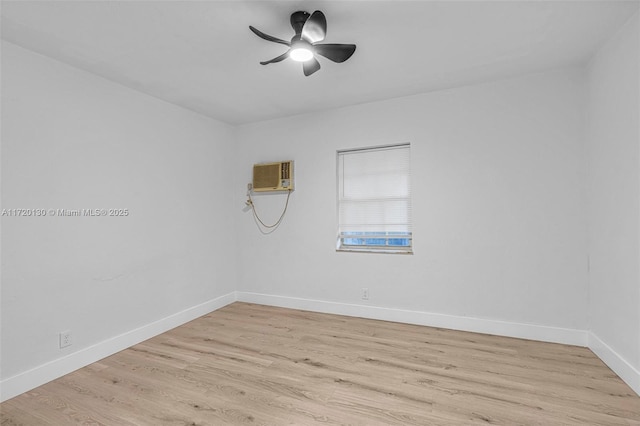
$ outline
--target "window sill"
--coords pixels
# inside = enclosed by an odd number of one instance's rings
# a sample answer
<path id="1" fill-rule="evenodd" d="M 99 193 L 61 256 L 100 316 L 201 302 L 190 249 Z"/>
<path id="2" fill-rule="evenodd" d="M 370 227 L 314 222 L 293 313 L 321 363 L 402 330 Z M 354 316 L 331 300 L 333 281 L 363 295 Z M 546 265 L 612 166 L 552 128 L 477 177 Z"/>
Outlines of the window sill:
<path id="1" fill-rule="evenodd" d="M 413 255 L 413 250 L 409 248 L 407 249 L 387 249 L 369 248 L 371 247 L 363 248 L 353 248 L 341 247 L 336 249 L 336 252 L 347 252 L 366 253 L 370 253 L 377 254 L 375 253 L 389 254 Z"/>

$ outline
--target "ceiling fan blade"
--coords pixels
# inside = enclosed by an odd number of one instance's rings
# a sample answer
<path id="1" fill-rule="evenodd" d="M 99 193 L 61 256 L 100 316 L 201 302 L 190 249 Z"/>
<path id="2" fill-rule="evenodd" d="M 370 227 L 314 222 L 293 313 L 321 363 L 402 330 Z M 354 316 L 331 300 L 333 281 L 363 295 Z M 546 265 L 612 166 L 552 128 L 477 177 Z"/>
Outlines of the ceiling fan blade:
<path id="1" fill-rule="evenodd" d="M 252 26 L 249 26 L 250 30 L 255 34 L 261 38 L 265 39 L 265 40 L 290 46 L 290 42 L 268 35 L 260 31 Z"/>
<path id="2" fill-rule="evenodd" d="M 356 45 L 352 44 L 317 44 L 313 46 L 315 53 L 325 57 L 329 59 L 334 62 L 340 63 L 345 61 L 352 56 L 356 49 Z"/>
<path id="3" fill-rule="evenodd" d="M 260 64 L 262 65 L 266 65 L 272 63 L 276 63 L 281 61 L 287 58 L 289 54 L 289 50 L 288 49 L 285 53 L 279 56 L 267 61 L 261 61 Z"/>
<path id="4" fill-rule="evenodd" d="M 311 59 L 305 62 L 303 62 L 303 71 L 305 76 L 309 76 L 320 69 L 321 67 L 319 62 L 314 58 Z"/>
<path id="5" fill-rule="evenodd" d="M 317 10 L 311 15 L 305 23 L 302 29 L 301 36 L 302 38 L 311 43 L 316 43 L 321 41 L 325 39 L 326 35 L 327 25 L 325 15 L 321 11 Z"/>

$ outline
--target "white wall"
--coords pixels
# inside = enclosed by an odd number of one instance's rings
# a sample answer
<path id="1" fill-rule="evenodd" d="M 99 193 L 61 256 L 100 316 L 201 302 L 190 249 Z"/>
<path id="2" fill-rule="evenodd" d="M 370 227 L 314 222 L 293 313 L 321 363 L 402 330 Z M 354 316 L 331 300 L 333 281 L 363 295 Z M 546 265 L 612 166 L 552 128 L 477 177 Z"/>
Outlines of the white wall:
<path id="1" fill-rule="evenodd" d="M 589 244 L 590 264 L 589 287 L 589 328 L 592 332 L 591 347 L 640 394 L 640 166 L 640 113 L 639 102 L 640 92 L 639 43 L 640 35 L 638 13 L 594 56 L 588 68 L 588 136 L 587 151 L 589 174 L 588 184 L 589 212 Z"/>
<path id="2" fill-rule="evenodd" d="M 238 167 L 240 178 L 236 185 L 237 207 L 239 213 L 253 162 L 295 159 L 296 185 L 287 214 L 280 228 L 269 236 L 259 233 L 249 212 L 244 212 L 238 223 L 240 299 L 362 315 L 386 312 L 397 320 L 411 320 L 417 313 L 444 314 L 448 317 L 428 315 L 421 322 L 522 336 L 524 328 L 513 330 L 513 323 L 550 327 L 528 337 L 586 344 L 586 336 L 579 333 L 562 334 L 565 330 L 586 330 L 586 218 L 583 186 L 584 76 L 580 69 L 570 69 L 484 84 L 242 126 L 238 130 Z M 336 150 L 404 142 L 412 143 L 412 183 L 414 215 L 414 256 L 335 252 L 336 220 Z M 268 222 L 276 219 L 284 201 L 284 195 L 256 196 L 255 205 Z M 360 288 L 370 288 L 370 301 L 360 300 Z M 365 309 L 372 306 L 386 308 L 393 312 Z M 480 318 L 491 322 L 467 321 L 463 318 Z"/>
<path id="3" fill-rule="evenodd" d="M 234 169 L 229 157 L 233 151 L 234 128 L 136 92 L 3 41 L 2 52 L 2 209 L 32 208 L 61 209 L 128 208 L 129 217 L 2 217 L 2 376 L 5 397 L 24 386 L 19 377 L 38 367 L 45 370 L 33 384 L 62 372 L 67 358 L 79 353 L 85 354 L 68 362 L 71 369 L 122 346 L 215 308 L 218 299 L 234 294 L 236 278 L 234 255 L 227 245 L 235 239 L 233 195 L 227 184 Z M 58 349 L 58 332 L 71 329 L 74 341 L 72 347 Z M 105 344 L 97 351 L 93 345 Z"/>

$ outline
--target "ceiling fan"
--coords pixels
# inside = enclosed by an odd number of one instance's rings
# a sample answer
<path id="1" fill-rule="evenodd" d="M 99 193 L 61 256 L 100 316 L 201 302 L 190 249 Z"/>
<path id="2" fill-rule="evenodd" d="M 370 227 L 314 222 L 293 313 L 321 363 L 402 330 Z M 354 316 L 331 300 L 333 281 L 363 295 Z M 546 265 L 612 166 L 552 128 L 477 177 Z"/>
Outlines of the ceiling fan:
<path id="1" fill-rule="evenodd" d="M 327 58 L 334 62 L 342 63 L 352 56 L 356 48 L 356 44 L 319 44 L 326 36 L 327 25 L 325 15 L 317 9 L 313 14 L 303 11 L 294 12 L 289 19 L 295 33 L 290 42 L 268 35 L 249 25 L 250 30 L 258 36 L 268 41 L 286 45 L 290 47 L 285 53 L 270 60 L 259 62 L 263 65 L 280 62 L 288 57 L 295 61 L 303 63 L 303 71 L 306 77 L 322 68 L 315 55 L 319 55 Z"/>

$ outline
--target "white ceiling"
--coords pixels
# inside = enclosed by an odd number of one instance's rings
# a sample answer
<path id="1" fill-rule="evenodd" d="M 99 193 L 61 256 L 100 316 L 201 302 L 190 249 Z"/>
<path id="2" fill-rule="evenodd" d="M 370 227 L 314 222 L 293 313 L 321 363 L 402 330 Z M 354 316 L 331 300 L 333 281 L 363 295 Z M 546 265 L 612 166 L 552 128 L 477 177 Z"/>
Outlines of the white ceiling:
<path id="1" fill-rule="evenodd" d="M 1 5 L 3 39 L 99 75 L 137 90 L 232 124 L 240 124 L 476 83 L 554 68 L 584 64 L 597 48 L 638 10 L 639 1 L 298 1 L 3 1 Z M 324 11 L 328 22 L 327 43 L 355 43 L 358 47 L 353 57 L 342 65 L 320 58 L 322 69 L 310 77 L 303 76 L 301 65 L 290 60 L 265 66 L 258 63 L 284 53 L 286 46 L 261 40 L 248 30 L 250 24 L 269 34 L 287 40 L 293 35 L 288 16 L 297 9 L 312 12 L 317 9 Z"/>

